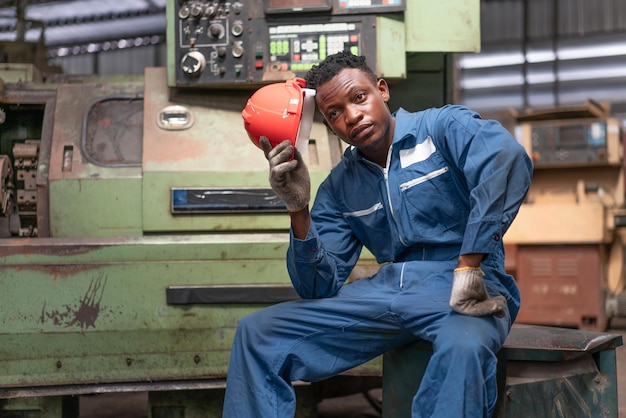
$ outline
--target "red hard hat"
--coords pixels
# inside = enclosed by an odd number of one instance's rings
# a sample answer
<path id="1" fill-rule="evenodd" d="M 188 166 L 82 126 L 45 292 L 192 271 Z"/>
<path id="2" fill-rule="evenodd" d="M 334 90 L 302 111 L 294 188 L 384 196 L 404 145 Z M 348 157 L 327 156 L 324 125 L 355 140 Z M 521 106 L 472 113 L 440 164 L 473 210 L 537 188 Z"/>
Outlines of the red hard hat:
<path id="1" fill-rule="evenodd" d="M 245 107 L 242 112 L 245 128 L 252 142 L 260 148 L 260 136 L 266 136 L 273 147 L 288 138 L 302 153 L 306 152 L 315 106 L 314 102 L 315 90 L 304 88 L 307 82 L 299 77 L 282 83 L 276 83 L 267 85 L 260 88 L 249 98 Z"/>

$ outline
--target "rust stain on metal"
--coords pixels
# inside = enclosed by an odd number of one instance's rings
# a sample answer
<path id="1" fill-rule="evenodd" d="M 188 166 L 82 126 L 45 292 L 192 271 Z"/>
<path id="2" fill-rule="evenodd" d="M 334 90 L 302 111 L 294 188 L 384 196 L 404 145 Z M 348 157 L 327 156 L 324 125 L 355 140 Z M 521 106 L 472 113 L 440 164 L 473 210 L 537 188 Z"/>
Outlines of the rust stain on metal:
<path id="1" fill-rule="evenodd" d="M 104 245 L 98 244 L 87 244 L 75 243 L 67 245 L 60 245 L 56 244 L 42 245 L 35 242 L 29 238 L 6 245 L 3 252 L 5 256 L 10 257 L 8 256 L 35 254 L 55 256 L 67 256 L 85 254 L 105 247 Z"/>
<path id="2" fill-rule="evenodd" d="M 64 305 L 64 309 L 58 310 L 46 310 L 46 303 L 43 304 L 40 320 L 41 324 L 49 320 L 55 325 L 68 327 L 79 326 L 82 330 L 91 327 L 95 328 L 95 323 L 100 312 L 100 305 L 106 284 L 107 279 L 104 274 L 100 274 L 97 278 L 92 279 L 87 290 L 77 305 Z"/>
<path id="3" fill-rule="evenodd" d="M 101 268 L 100 266 L 94 265 L 74 264 L 72 265 L 26 265 L 17 267 L 15 270 L 19 272 L 24 271 L 35 271 L 44 272 L 49 275 L 53 276 L 53 281 L 60 277 L 70 276 L 91 270 Z"/>
<path id="4" fill-rule="evenodd" d="M 98 126 L 102 128 L 108 128 L 112 125 L 111 118 L 104 118 L 97 121 Z"/>

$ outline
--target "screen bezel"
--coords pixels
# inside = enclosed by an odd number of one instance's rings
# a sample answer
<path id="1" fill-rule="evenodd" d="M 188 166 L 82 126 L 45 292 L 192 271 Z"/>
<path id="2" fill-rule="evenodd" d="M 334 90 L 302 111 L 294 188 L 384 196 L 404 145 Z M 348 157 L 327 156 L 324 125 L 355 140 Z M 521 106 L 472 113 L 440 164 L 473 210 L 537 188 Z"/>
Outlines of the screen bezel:
<path id="1" fill-rule="evenodd" d="M 406 4 L 407 0 L 400 0 L 400 4 L 386 5 L 381 4 L 379 5 L 370 5 L 346 7 L 342 8 L 340 5 L 341 0 L 333 0 L 333 14 L 336 15 L 365 14 L 374 14 L 391 13 L 406 12 Z"/>
<path id="2" fill-rule="evenodd" d="M 271 4 L 273 0 L 264 0 L 264 8 L 266 14 L 293 13 L 306 13 L 313 12 L 328 11 L 332 9 L 333 0 L 311 0 L 317 4 L 298 6 L 272 6 Z M 310 0 L 303 0 L 306 1 L 312 1 Z M 282 1 L 287 2 L 286 0 Z"/>

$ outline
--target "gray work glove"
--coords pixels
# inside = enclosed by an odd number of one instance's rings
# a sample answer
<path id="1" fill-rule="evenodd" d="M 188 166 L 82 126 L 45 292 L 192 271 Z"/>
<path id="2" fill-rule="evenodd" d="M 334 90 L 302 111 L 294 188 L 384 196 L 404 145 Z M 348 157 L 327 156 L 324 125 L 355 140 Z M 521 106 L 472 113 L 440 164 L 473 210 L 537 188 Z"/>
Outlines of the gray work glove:
<path id="1" fill-rule="evenodd" d="M 300 153 L 292 144 L 289 140 L 285 140 L 277 145 L 272 149 L 270 142 L 266 137 L 260 137 L 260 143 L 266 157 L 269 162 L 270 170 L 270 174 L 269 178 L 271 187 L 275 192 L 286 204 L 287 210 L 291 212 L 295 212 L 304 208 L 309 204 L 310 198 L 310 178 L 309 173 Z"/>
<path id="2" fill-rule="evenodd" d="M 462 267 L 454 270 L 453 284 L 450 301 L 450 305 L 453 310 L 459 313 L 471 316 L 479 316 L 494 315 L 497 317 L 504 317 L 506 313 L 505 308 L 506 299 L 502 296 L 497 296 L 490 299 L 484 281 L 484 274 L 479 267 Z"/>

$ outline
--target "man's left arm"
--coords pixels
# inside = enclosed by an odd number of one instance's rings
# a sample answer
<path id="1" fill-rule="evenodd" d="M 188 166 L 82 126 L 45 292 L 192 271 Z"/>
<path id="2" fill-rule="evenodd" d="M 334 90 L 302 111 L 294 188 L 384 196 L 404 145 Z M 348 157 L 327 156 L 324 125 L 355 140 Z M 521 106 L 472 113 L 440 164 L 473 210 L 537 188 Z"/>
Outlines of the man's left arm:
<path id="1" fill-rule="evenodd" d="M 483 120 L 473 111 L 460 107 L 452 107 L 442 120 L 446 121 L 444 125 L 447 150 L 461 172 L 468 189 L 470 210 L 457 269 L 455 270 L 451 306 L 459 312 L 476 316 L 492 314 L 499 316 L 504 314 L 504 300 L 488 299 L 480 266 L 480 262 L 500 245 L 504 234 L 514 219 L 528 191 L 532 175 L 532 165 L 525 150 L 501 124 L 493 120 Z"/>

